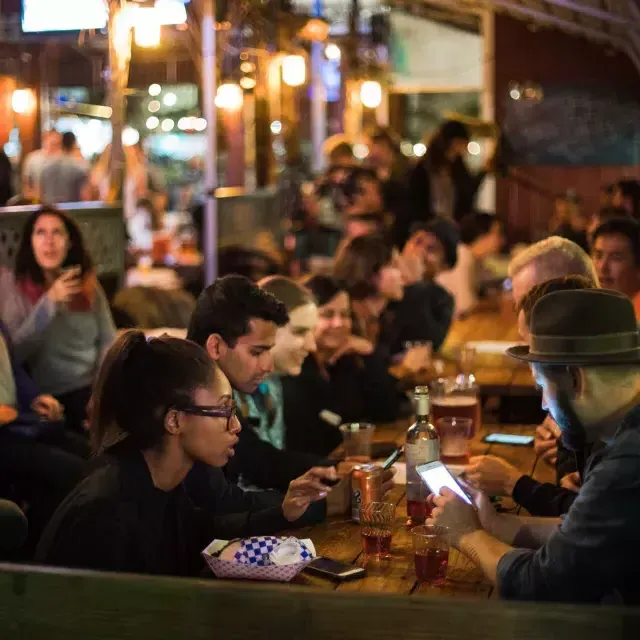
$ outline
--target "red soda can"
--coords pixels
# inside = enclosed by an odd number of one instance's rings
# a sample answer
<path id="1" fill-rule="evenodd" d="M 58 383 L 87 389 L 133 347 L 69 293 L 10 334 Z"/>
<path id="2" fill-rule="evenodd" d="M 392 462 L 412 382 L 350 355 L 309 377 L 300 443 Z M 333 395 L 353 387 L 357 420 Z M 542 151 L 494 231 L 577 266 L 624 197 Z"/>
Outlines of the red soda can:
<path id="1" fill-rule="evenodd" d="M 351 494 L 352 520 L 359 523 L 360 521 L 360 511 L 361 505 L 373 502 L 382 502 L 382 482 L 383 472 L 380 466 L 372 464 L 363 464 L 355 467 L 352 473 L 351 482 Z"/>

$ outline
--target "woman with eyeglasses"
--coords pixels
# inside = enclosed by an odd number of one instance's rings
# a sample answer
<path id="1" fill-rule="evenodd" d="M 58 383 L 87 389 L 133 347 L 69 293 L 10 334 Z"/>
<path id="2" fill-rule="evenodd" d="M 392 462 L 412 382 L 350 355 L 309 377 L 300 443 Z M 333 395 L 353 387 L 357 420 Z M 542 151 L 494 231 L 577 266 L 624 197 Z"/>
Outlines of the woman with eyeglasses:
<path id="1" fill-rule="evenodd" d="M 300 375 L 282 377 L 287 448 L 308 452 L 323 456 L 329 455 L 342 441 L 342 436 L 337 427 L 343 422 L 389 422 L 397 419 L 400 406 L 400 396 L 396 388 L 397 382 L 387 371 L 386 360 L 375 348 L 374 344 L 365 338 L 353 335 L 350 297 L 344 287 L 333 278 L 321 275 L 313 275 L 302 281 L 303 286 L 312 294 L 318 305 L 318 321 L 313 331 L 317 349 L 305 359 Z"/>
<path id="2" fill-rule="evenodd" d="M 166 337 L 147 340 L 142 332 L 132 331 L 123 334 L 108 352 L 94 390 L 91 427 L 92 445 L 98 456 L 92 471 L 70 494 L 55 513 L 40 542 L 35 560 L 52 565 L 150 574 L 195 575 L 204 567 L 199 553 L 214 538 L 226 539 L 271 533 L 287 528 L 305 512 L 310 503 L 325 497 L 330 490 L 321 480 L 336 480 L 334 469 L 313 469 L 291 483 L 281 505 L 265 508 L 262 499 L 226 483 L 220 468 L 232 457 L 240 429 L 229 381 L 200 347 L 187 341 Z M 196 508 L 188 497 L 182 482 L 196 461 L 210 468 L 210 498 L 207 510 Z"/>

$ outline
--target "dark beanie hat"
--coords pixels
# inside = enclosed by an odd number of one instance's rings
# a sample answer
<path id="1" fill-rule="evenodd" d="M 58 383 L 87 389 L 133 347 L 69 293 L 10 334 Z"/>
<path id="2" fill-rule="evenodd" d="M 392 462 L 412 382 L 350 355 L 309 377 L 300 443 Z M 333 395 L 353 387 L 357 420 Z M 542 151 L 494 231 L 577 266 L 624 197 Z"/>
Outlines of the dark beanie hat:
<path id="1" fill-rule="evenodd" d="M 457 261 L 457 251 L 460 240 L 460 236 L 459 231 L 456 225 L 450 221 L 442 218 L 436 217 L 428 222 L 414 224 L 411 229 L 411 235 L 419 231 L 423 231 L 434 234 L 441 243 L 444 249 L 445 259 L 450 269 L 455 268 Z"/>
<path id="2" fill-rule="evenodd" d="M 470 140 L 470 136 L 468 128 L 461 122 L 453 120 L 449 120 L 444 122 L 440 129 L 440 135 L 444 140 L 449 141 L 456 139 Z"/>

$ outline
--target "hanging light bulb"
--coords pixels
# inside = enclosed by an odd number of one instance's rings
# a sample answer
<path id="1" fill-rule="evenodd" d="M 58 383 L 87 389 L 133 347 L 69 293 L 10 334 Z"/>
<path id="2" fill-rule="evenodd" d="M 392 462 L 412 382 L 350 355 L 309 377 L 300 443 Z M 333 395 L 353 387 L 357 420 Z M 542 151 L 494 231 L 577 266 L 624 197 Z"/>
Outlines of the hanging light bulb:
<path id="1" fill-rule="evenodd" d="M 303 85 L 306 79 L 306 63 L 304 57 L 297 55 L 288 55 L 282 59 L 282 71 L 284 83 L 291 87 L 295 87 Z"/>
<path id="2" fill-rule="evenodd" d="M 239 110 L 242 106 L 243 102 L 243 93 L 241 88 L 235 83 L 225 83 L 218 87 L 215 100 L 215 105 L 219 108 L 231 111 Z"/>
<path id="3" fill-rule="evenodd" d="M 360 90 L 360 98 L 363 105 L 368 108 L 377 108 L 382 103 L 382 88 L 379 82 L 375 81 L 366 81 L 362 83 Z"/>
<path id="4" fill-rule="evenodd" d="M 12 94 L 11 103 L 13 111 L 17 114 L 24 114 L 32 111 L 35 107 L 35 97 L 33 93 L 30 89 L 15 89 Z"/>
<path id="5" fill-rule="evenodd" d="M 135 41 L 137 46 L 146 48 L 155 47 L 160 44 L 161 34 L 161 27 L 156 10 L 152 7 L 145 8 L 137 7 L 133 14 L 133 21 Z"/>

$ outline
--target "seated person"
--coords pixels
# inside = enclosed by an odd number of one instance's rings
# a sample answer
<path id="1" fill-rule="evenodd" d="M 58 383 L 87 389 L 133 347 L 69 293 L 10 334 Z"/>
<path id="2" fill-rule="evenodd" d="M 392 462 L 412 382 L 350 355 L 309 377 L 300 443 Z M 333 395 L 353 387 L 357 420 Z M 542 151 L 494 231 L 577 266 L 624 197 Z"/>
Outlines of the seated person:
<path id="1" fill-rule="evenodd" d="M 474 493 L 475 510 L 447 488 L 431 499 L 435 505 L 430 523 L 451 528 L 451 544 L 473 559 L 496 586 L 502 599 L 568 602 L 619 603 L 634 605 L 640 604 L 640 589 L 637 578 L 640 563 L 636 549 L 640 529 L 638 468 L 640 464 L 640 337 L 632 304 L 627 297 L 609 290 L 593 289 L 555 292 L 542 297 L 533 308 L 529 328 L 532 344 L 508 349 L 509 355 L 530 363 L 536 380 L 543 390 L 543 402 L 561 429 L 564 444 L 577 452 L 586 444 L 602 443 L 603 447 L 591 456 L 587 463 L 583 482 L 577 497 L 564 518 L 528 518 L 496 513 L 484 493 Z"/>
<path id="2" fill-rule="evenodd" d="M 550 226 L 551 235 L 562 237 L 567 239 L 575 243 L 585 251 L 589 250 L 587 227 L 588 221 L 582 211 L 580 198 L 573 191 L 569 191 L 556 199 L 556 212 Z"/>
<path id="3" fill-rule="evenodd" d="M 64 430 L 64 412 L 60 403 L 51 396 L 38 393 L 35 385 L 23 368 L 12 357 L 11 343 L 0 322 L 0 405 L 11 410 L 11 419 L 0 424 L 0 485 L 6 483 L 11 489 L 10 497 L 20 502 L 28 502 L 29 537 L 23 552 L 29 559 L 46 524 L 60 503 L 82 477 L 84 461 L 89 452 L 86 440 L 80 435 Z"/>
<path id="4" fill-rule="evenodd" d="M 26 223 L 16 258 L 15 273 L 5 270 L 0 273 L 0 318 L 7 327 L 14 345 L 17 360 L 27 365 L 39 390 L 56 398 L 64 406 L 67 427 L 81 431 L 91 393 L 91 385 L 103 354 L 115 338 L 115 329 L 106 297 L 97 279 L 90 256 L 85 249 L 80 229 L 67 215 L 55 209 L 44 206 L 30 216 Z"/>
<path id="5" fill-rule="evenodd" d="M 629 215 L 625 209 L 610 206 L 608 207 L 603 207 L 592 215 L 588 223 L 587 230 L 586 228 L 589 249 L 588 252 L 590 252 L 593 242 L 593 234 L 598 227 L 605 222 L 613 218 L 629 217 Z"/>
<path id="6" fill-rule="evenodd" d="M 287 448 L 327 456 L 343 441 L 338 427 L 341 423 L 352 422 L 385 423 L 397 419 L 400 405 L 400 398 L 396 386 L 397 381 L 388 373 L 385 360 L 370 341 L 352 334 L 352 322 L 349 296 L 339 283 L 330 277 L 315 275 L 305 279 L 302 284 L 311 292 L 318 304 L 318 321 L 314 331 L 316 349 L 307 356 L 300 372 L 282 378 Z M 276 337 L 274 359 L 278 370 L 278 338 Z"/>
<path id="7" fill-rule="evenodd" d="M 108 352 L 96 385 L 91 428 L 92 444 L 98 457 L 93 470 L 60 505 L 41 539 L 35 558 L 40 564 L 136 573 L 194 576 L 204 567 L 199 553 L 215 537 L 226 539 L 271 533 L 290 527 L 306 510 L 311 503 L 326 496 L 331 489 L 322 482 L 336 478 L 334 469 L 315 468 L 291 483 L 281 505 L 265 509 L 260 507 L 255 497 L 227 483 L 221 471 L 212 475 L 211 497 L 206 509 L 197 509 L 189 499 L 183 482 L 196 461 L 222 468 L 233 455 L 240 430 L 229 382 L 203 349 L 190 342 L 168 337 L 147 340 L 142 332 L 132 331 L 123 334 Z"/>
<path id="8" fill-rule="evenodd" d="M 261 440 L 269 443 L 278 449 L 285 449 L 286 429 L 286 402 L 283 397 L 283 376 L 299 376 L 303 363 L 309 354 L 315 350 L 314 330 L 318 320 L 318 309 L 310 293 L 290 279 L 283 276 L 273 276 L 259 282 L 258 286 L 275 297 L 284 304 L 289 318 L 287 324 L 277 328 L 272 352 L 274 368 L 273 373 L 264 379 L 253 393 L 235 391 L 234 395 L 243 415 Z"/>
<path id="9" fill-rule="evenodd" d="M 226 376 L 236 392 L 253 394 L 259 386 L 274 370 L 273 352 L 278 328 L 288 325 L 289 317 L 285 305 L 273 296 L 242 276 L 229 276 L 218 279 L 205 289 L 199 298 L 188 329 L 188 339 L 204 347 Z M 245 485 L 284 492 L 291 481 L 315 466 L 334 466 L 336 462 L 312 454 L 276 448 L 269 442 L 262 440 L 246 421 L 246 416 L 239 416 L 245 427 L 240 432 L 233 459 L 225 468 L 225 475 L 230 482 L 241 482 Z M 318 512 L 313 514 L 316 519 L 323 519 L 326 513 L 343 513 L 347 508 L 343 493 L 334 491 L 328 497 L 327 503 L 318 503 Z M 189 481 L 190 495 L 204 496 L 195 474 L 200 470 L 195 468 Z M 338 473 L 343 476 L 349 473 L 354 464 L 347 460 L 337 464 Z M 391 488 L 393 474 L 387 476 Z"/>
<path id="10" fill-rule="evenodd" d="M 460 222 L 460 242 L 458 249 L 456 266 L 451 270 L 442 272 L 436 276 L 435 281 L 444 288 L 455 298 L 455 317 L 464 316 L 480 308 L 479 292 L 480 274 L 483 260 L 499 253 L 504 243 L 503 227 L 501 221 L 494 215 L 482 212 L 467 214 Z"/>
<path id="11" fill-rule="evenodd" d="M 591 255 L 602 287 L 620 292 L 629 297 L 632 301 L 637 317 L 640 322 L 640 223 L 631 218 L 614 218 L 605 222 L 594 231 L 592 251 Z"/>
<path id="12" fill-rule="evenodd" d="M 519 309 L 527 293 L 534 287 L 554 278 L 568 276 L 581 276 L 587 278 L 594 286 L 598 286 L 598 277 L 593 264 L 587 253 L 569 239 L 553 236 L 528 247 L 516 255 L 510 262 L 508 273 L 512 283 L 513 304 Z M 559 442 L 560 430 L 548 415 L 543 423 L 537 428 L 534 445 L 536 453 L 542 460 L 556 468 L 558 484 L 566 476 L 577 471 L 574 458 Z"/>
<path id="13" fill-rule="evenodd" d="M 576 497 L 581 481 L 582 470 L 567 474 L 560 479 L 561 489 L 551 483 L 540 483 L 499 457 L 490 455 L 472 457 L 465 471 L 465 477 L 475 486 L 489 495 L 512 497 L 514 501 L 522 506 L 533 516 L 558 516 L 566 513 Z M 521 301 L 518 322 L 523 339 L 529 344 L 531 337 L 528 330 L 530 323 L 532 309 L 543 296 L 558 291 L 593 289 L 593 282 L 583 276 L 569 276 L 550 280 L 534 287 Z M 556 428 L 555 422 L 551 421 L 550 428 Z"/>
<path id="14" fill-rule="evenodd" d="M 457 257 L 460 238 L 459 230 L 454 223 L 442 218 L 434 218 L 430 221 L 425 223 L 415 223 L 412 228 L 412 234 L 402 250 L 402 258 L 407 261 L 417 257 L 421 259 L 425 267 L 424 279 L 433 280 L 438 274 L 454 269 L 457 263 Z"/>
<path id="15" fill-rule="evenodd" d="M 27 537 L 28 526 L 26 517 L 17 505 L 12 502 L 5 500 L 0 500 L 0 561 L 11 561 L 16 559 Z"/>
<path id="16" fill-rule="evenodd" d="M 351 299 L 355 332 L 385 349 L 391 357 L 403 352 L 405 341 L 432 341 L 434 351 L 438 350 L 446 337 L 452 319 L 453 299 L 442 287 L 432 282 L 428 283 L 418 281 L 405 287 L 398 254 L 381 237 L 363 236 L 346 242 L 341 246 L 334 263 L 334 277 L 343 283 Z"/>

